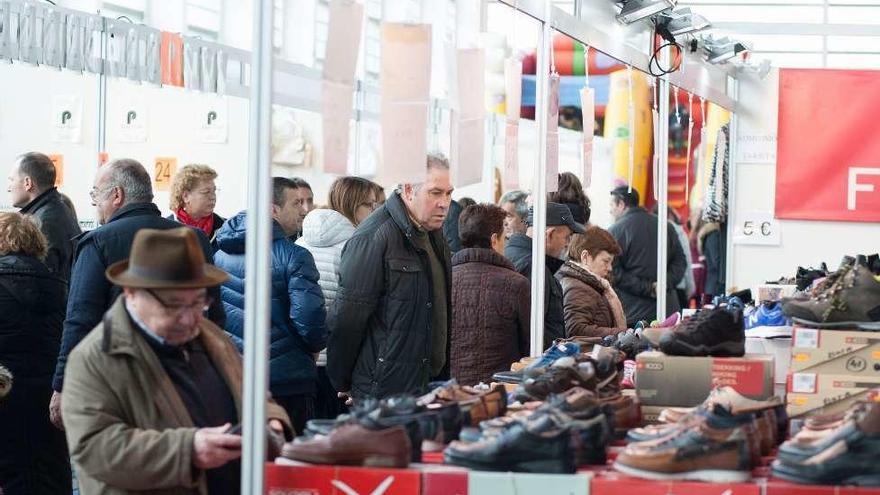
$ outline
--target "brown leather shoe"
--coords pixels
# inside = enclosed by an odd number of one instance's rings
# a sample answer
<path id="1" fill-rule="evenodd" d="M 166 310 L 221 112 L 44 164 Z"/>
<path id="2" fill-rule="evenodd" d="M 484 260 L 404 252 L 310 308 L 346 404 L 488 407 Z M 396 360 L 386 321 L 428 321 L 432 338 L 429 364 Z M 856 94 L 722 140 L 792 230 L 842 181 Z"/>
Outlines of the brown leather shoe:
<path id="1" fill-rule="evenodd" d="M 411 444 L 405 428 L 400 426 L 379 430 L 368 429 L 356 423 L 350 423 L 338 427 L 325 436 L 317 436 L 307 440 L 300 440 L 286 443 L 282 449 L 281 455 L 286 458 L 303 462 L 322 464 L 404 468 L 408 466 L 411 454 Z"/>
<path id="2" fill-rule="evenodd" d="M 741 482 L 749 480 L 751 476 L 750 456 L 747 436 L 741 427 L 727 428 L 713 428 L 705 421 L 699 425 L 681 430 L 676 434 L 648 445 L 642 444 L 630 445 L 618 456 L 614 465 L 615 469 L 625 474 L 648 479 L 665 480 L 694 480 L 714 482 Z"/>
<path id="3" fill-rule="evenodd" d="M 464 415 L 464 424 L 470 426 L 477 426 L 482 421 L 505 415 L 507 408 L 507 394 L 503 384 L 497 384 L 487 391 L 481 391 L 469 386 L 452 385 L 441 390 L 435 395 L 435 401 L 441 403 L 457 402 Z"/>

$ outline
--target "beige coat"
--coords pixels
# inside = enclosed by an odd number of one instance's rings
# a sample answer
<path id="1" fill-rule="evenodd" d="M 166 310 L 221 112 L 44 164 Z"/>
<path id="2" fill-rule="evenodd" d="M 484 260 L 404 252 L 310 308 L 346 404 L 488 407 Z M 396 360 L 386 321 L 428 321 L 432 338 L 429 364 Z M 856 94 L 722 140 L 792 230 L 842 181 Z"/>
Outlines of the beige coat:
<path id="1" fill-rule="evenodd" d="M 62 413 L 69 448 L 82 493 L 87 495 L 148 494 L 207 494 L 205 475 L 193 467 L 193 440 L 196 429 L 180 396 L 157 357 L 143 337 L 133 326 L 124 306 L 124 296 L 120 296 L 98 325 L 71 353 L 66 369 L 62 405 Z M 243 375 L 240 355 L 218 327 L 205 318 L 200 329 L 200 336 L 213 362 L 227 382 L 241 417 L 241 386 Z M 270 401 L 267 412 L 269 418 L 279 419 L 290 429 L 289 419 L 282 409 Z"/>

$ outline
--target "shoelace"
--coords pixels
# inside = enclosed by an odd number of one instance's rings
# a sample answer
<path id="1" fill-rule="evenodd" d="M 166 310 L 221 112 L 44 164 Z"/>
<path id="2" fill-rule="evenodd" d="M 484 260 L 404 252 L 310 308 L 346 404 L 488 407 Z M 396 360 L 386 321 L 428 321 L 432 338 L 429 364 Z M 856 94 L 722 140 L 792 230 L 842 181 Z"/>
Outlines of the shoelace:
<path id="1" fill-rule="evenodd" d="M 842 292 L 855 286 L 855 281 L 857 277 L 859 269 L 858 265 L 842 267 L 837 273 L 837 275 L 831 284 L 816 299 L 818 301 L 830 300 L 830 305 L 822 312 L 822 321 L 828 321 L 834 311 L 846 312 L 847 305 L 840 296 Z"/>

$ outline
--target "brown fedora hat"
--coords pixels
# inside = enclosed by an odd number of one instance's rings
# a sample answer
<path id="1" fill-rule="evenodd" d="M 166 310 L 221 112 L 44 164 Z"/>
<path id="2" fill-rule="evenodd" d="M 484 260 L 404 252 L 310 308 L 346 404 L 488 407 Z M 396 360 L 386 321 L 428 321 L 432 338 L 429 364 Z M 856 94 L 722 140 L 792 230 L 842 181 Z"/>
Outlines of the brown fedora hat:
<path id="1" fill-rule="evenodd" d="M 130 258 L 113 264 L 107 268 L 105 275 L 112 283 L 123 287 L 153 289 L 188 289 L 212 287 L 222 284 L 228 277 L 227 273 L 206 262 L 196 232 L 188 226 L 166 230 L 148 229 L 141 229 L 135 235 L 130 254 Z"/>

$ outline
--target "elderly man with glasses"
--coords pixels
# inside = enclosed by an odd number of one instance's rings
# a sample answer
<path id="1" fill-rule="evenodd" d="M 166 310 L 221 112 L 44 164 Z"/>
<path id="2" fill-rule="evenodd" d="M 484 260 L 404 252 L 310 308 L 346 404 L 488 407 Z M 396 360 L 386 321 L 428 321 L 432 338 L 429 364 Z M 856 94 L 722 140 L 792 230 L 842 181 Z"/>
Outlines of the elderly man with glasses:
<path id="1" fill-rule="evenodd" d="M 241 418 L 242 361 L 236 349 L 221 329 L 203 317 L 212 302 L 207 290 L 224 282 L 228 274 L 207 263 L 195 230 L 183 227 L 169 230 L 142 229 L 135 235 L 130 258 L 111 265 L 106 271 L 107 279 L 124 290 L 96 328 L 70 353 L 62 411 L 70 451 L 83 494 L 120 494 L 146 490 L 157 494 L 186 493 L 239 494 L 241 437 L 231 429 Z M 279 450 L 285 432 L 290 436 L 292 429 L 286 412 L 270 400 L 267 405 L 269 444 Z"/>

